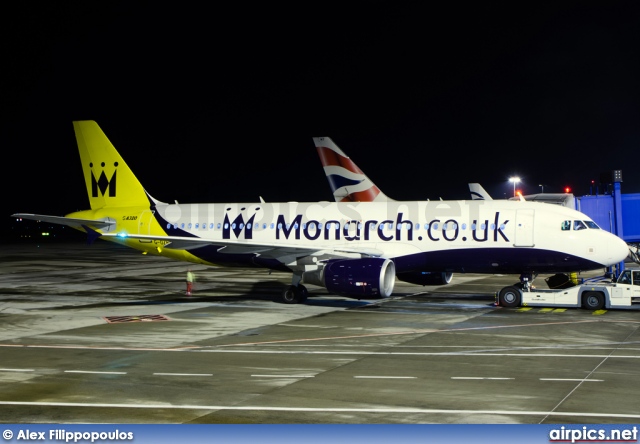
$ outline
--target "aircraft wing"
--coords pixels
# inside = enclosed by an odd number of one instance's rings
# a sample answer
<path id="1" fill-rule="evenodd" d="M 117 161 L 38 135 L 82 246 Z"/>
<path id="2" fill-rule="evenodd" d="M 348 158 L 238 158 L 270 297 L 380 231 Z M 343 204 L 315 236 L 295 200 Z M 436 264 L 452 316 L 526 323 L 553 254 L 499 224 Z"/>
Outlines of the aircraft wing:
<path id="1" fill-rule="evenodd" d="M 52 223 L 78 228 L 85 226 L 89 226 L 100 229 L 107 228 L 115 225 L 116 223 L 114 220 L 106 218 L 104 220 L 86 219 L 71 218 L 59 216 L 44 215 L 25 213 L 17 213 L 10 216 L 12 217 Z"/>
<path id="2" fill-rule="evenodd" d="M 262 257 L 273 258 L 287 263 L 291 257 L 318 256 L 320 260 L 332 258 L 342 258 L 358 256 L 363 257 L 380 257 L 384 252 L 371 248 L 346 248 L 340 247 L 336 248 L 311 245 L 288 245 L 251 242 L 240 240 L 215 240 L 191 237 L 171 236 L 160 236 L 136 234 L 108 233 L 98 233 L 103 237 L 126 239 L 136 239 L 163 244 L 162 248 L 191 250 L 207 246 L 218 247 L 218 252 L 232 254 L 256 254 Z"/>

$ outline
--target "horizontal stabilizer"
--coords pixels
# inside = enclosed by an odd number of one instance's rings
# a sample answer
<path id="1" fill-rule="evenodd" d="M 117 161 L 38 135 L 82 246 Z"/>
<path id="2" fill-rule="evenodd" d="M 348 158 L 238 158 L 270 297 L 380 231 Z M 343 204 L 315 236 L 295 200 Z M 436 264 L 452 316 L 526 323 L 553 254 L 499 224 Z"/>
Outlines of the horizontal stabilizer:
<path id="1" fill-rule="evenodd" d="M 46 222 L 69 226 L 76 228 L 83 228 L 87 226 L 100 229 L 115 226 L 115 221 L 105 219 L 101 220 L 85 219 L 71 218 L 59 216 L 44 215 L 25 213 L 17 213 L 12 215 L 12 217 L 38 221 L 41 222 Z"/>

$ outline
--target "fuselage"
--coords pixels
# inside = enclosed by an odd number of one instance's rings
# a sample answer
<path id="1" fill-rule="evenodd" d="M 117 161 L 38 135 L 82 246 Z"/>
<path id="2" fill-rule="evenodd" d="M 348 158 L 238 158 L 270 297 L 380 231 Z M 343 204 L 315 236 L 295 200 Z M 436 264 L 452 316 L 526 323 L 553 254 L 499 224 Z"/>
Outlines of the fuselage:
<path id="1" fill-rule="evenodd" d="M 149 207 L 105 207 L 99 210 L 76 213 L 67 216 L 115 220 L 116 224 L 110 231 L 120 233 L 208 239 L 212 243 L 208 246 L 186 250 L 163 248 L 163 242 L 124 238 L 117 241 L 137 249 L 178 259 L 210 264 L 253 265 L 276 269 L 287 269 L 286 264 L 251 253 L 226 252 L 214 242 L 302 247 L 351 252 L 356 251 L 391 259 L 395 262 L 397 272 L 420 270 L 481 273 L 560 272 L 594 270 L 622 262 L 628 253 L 628 246 L 620 238 L 598 227 L 584 214 L 566 207 L 538 202 L 464 200 L 460 201 L 374 202 L 341 203 L 331 202 L 246 203 L 220 204 L 159 204 Z M 585 229 L 573 229 L 574 221 L 586 221 Z"/>

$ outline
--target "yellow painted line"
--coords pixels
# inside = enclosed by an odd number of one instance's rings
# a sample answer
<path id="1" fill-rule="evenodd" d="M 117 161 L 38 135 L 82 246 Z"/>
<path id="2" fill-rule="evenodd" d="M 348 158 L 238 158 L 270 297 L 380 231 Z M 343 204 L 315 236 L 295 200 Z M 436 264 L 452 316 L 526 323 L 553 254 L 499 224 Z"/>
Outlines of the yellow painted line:
<path id="1" fill-rule="evenodd" d="M 524 312 L 529 311 L 533 308 L 529 307 L 522 307 L 516 310 L 518 312 Z"/>
<path id="2" fill-rule="evenodd" d="M 558 308 L 560 309 L 555 309 L 552 311 L 560 313 L 567 311 L 567 309 L 565 308 Z"/>
<path id="3" fill-rule="evenodd" d="M 593 311 L 592 315 L 601 315 L 606 313 L 608 311 L 603 309 L 604 310 L 597 310 Z"/>
<path id="4" fill-rule="evenodd" d="M 541 313 L 545 313 L 554 311 L 554 309 L 552 308 L 543 308 L 539 310 Z"/>

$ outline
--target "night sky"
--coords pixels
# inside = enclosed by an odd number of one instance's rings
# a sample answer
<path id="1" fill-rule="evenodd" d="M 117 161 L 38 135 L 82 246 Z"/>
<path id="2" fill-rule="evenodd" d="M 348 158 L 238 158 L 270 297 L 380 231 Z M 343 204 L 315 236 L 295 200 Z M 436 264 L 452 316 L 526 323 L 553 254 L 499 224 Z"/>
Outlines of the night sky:
<path id="1" fill-rule="evenodd" d="M 61 215 L 88 207 L 72 120 L 96 120 L 152 196 L 164 202 L 216 202 L 297 201 L 333 200 L 312 137 L 330 136 L 387 195 L 398 200 L 469 199 L 467 182 L 480 182 L 496 199 L 511 196 L 514 190 L 507 177 L 520 175 L 523 193 L 560 192 L 568 185 L 576 195 L 590 194 L 590 180 L 599 181 L 601 172 L 622 169 L 622 193 L 640 192 L 640 2 L 482 2 L 432 6 L 432 2 L 411 3 L 372 1 L 348 4 L 255 2 L 221 6 L 216 2 L 26 2 L 2 18 L 2 98 L 3 192 L 7 222 L 14 211 Z"/>

